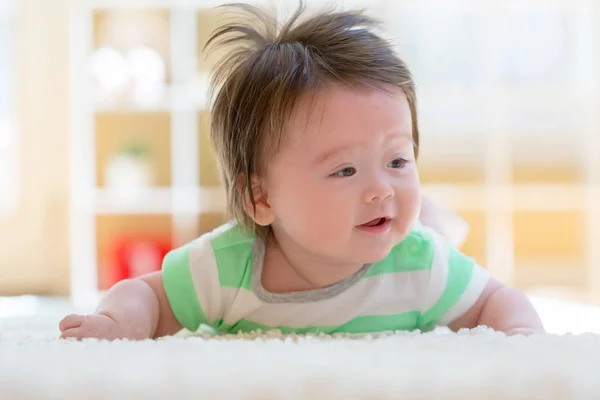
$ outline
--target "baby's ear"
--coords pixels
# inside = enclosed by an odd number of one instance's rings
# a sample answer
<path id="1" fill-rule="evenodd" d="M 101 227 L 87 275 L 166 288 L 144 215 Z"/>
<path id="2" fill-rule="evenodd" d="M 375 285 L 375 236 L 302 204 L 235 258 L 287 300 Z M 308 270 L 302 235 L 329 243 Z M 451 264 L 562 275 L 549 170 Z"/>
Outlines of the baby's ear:
<path id="1" fill-rule="evenodd" d="M 243 187 L 247 188 L 243 191 L 245 208 L 249 216 L 254 220 L 256 224 L 263 226 L 267 226 L 273 223 L 275 218 L 271 207 L 268 202 L 267 193 L 265 187 L 260 179 L 256 176 L 252 176 L 250 183 L 251 187 L 248 187 L 248 182 L 244 182 Z M 251 199 L 250 193 L 252 193 L 252 197 Z M 252 202 L 253 199 L 254 205 Z"/>

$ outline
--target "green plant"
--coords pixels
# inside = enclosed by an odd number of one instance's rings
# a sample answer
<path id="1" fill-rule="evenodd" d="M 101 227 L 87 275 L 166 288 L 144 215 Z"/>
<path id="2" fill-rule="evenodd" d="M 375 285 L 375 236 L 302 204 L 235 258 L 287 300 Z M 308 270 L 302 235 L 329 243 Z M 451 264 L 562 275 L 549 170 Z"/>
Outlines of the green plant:
<path id="1" fill-rule="evenodd" d="M 149 150 L 146 144 L 139 141 L 134 141 L 126 144 L 118 153 L 137 158 L 143 158 L 148 156 Z"/>

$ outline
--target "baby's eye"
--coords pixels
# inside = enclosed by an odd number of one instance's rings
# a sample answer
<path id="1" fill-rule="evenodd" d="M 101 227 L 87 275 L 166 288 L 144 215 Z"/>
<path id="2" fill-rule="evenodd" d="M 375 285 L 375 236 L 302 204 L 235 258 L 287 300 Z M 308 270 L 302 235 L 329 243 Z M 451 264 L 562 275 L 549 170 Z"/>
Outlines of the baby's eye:
<path id="1" fill-rule="evenodd" d="M 391 168 L 394 168 L 399 169 L 404 168 L 408 161 L 408 160 L 401 158 L 397 158 L 390 162 L 387 166 Z"/>
<path id="2" fill-rule="evenodd" d="M 355 174 L 356 173 L 356 169 L 353 167 L 348 167 L 334 173 L 333 175 L 337 177 L 349 177 Z"/>

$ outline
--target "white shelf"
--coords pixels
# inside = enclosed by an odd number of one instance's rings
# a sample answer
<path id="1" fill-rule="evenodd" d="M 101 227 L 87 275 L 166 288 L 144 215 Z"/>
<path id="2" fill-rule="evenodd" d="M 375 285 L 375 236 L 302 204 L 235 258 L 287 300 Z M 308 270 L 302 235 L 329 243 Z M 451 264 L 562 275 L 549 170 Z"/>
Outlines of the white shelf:
<path id="1" fill-rule="evenodd" d="M 227 3 L 231 3 L 231 1 L 221 0 L 78 0 L 86 3 L 91 9 L 116 9 L 120 10 L 137 9 L 161 8 L 170 9 L 203 9 L 212 8 Z M 292 0 L 278 0 L 275 2 L 272 0 L 237 0 L 236 3 L 245 3 L 255 5 L 264 5 L 269 6 L 275 3 L 278 8 L 282 6 L 295 8 L 298 4 L 298 1 Z M 374 4 L 372 0 L 340 0 L 345 6 L 362 7 Z M 322 5 L 322 0 L 309 0 L 305 2 L 310 6 L 315 5 Z"/>
<path id="2" fill-rule="evenodd" d="M 223 189 L 219 187 L 201 187 L 179 189 L 166 187 L 154 187 L 134 193 L 124 193 L 109 189 L 97 189 L 94 194 L 94 199 L 88 203 L 86 209 L 93 209 L 96 214 L 103 215 L 134 214 L 175 214 L 198 215 L 202 213 L 221 213 L 225 211 L 226 205 L 226 197 Z"/>
<path id="3" fill-rule="evenodd" d="M 226 3 L 222 0 L 86 0 L 87 5 L 91 8 L 100 10 L 109 9 L 121 10 L 136 9 L 165 8 L 163 9 L 196 9 L 211 8 Z M 239 3 L 268 4 L 269 2 L 264 0 L 248 1 L 240 0 Z"/>
<path id="4" fill-rule="evenodd" d="M 552 96 L 560 89 L 537 86 L 533 87 L 499 88 L 490 90 L 446 87 L 436 88 L 420 87 L 416 89 L 419 101 L 419 109 L 426 114 L 432 113 L 432 118 L 420 119 L 420 126 L 442 130 L 450 130 L 455 131 L 479 129 L 477 119 L 457 122 L 450 122 L 446 120 L 437 120 L 436 116 L 455 109 L 482 111 L 486 103 L 495 103 L 510 100 L 510 105 L 506 111 L 545 111 L 560 115 L 566 115 L 574 110 L 572 105 L 585 100 L 586 96 L 591 98 L 590 94 L 566 93 L 560 90 L 561 96 L 558 100 Z M 208 82 L 198 82 L 194 85 L 183 87 L 172 84 L 167 87 L 163 96 L 158 100 L 150 102 L 136 102 L 128 98 L 112 101 L 98 101 L 92 102 L 92 111 L 99 112 L 166 112 L 189 111 L 203 111 L 209 109 L 206 98 L 193 95 L 207 90 Z M 508 123 L 522 129 L 528 129 L 527 122 L 515 121 L 514 117 Z"/>
<path id="5" fill-rule="evenodd" d="M 489 195 L 504 203 L 512 210 L 554 211 L 584 210 L 586 206 L 586 196 L 590 195 L 583 185 L 553 184 L 536 184 L 497 186 L 496 187 L 472 184 L 423 184 L 422 189 L 424 194 L 460 211 L 483 211 L 487 209 L 486 199 Z M 97 189 L 87 196 L 85 204 L 80 205 L 87 211 L 102 215 L 107 214 L 176 214 L 181 213 L 193 215 L 204 213 L 223 213 L 226 207 L 226 197 L 223 187 L 196 187 L 179 189 L 167 187 L 154 187 L 132 194 L 120 193 L 110 189 Z M 600 200 L 600 192 L 590 194 Z"/>
<path id="6" fill-rule="evenodd" d="M 229 2 L 225 0 L 74 0 L 83 2 L 93 9 L 141 9 L 156 8 L 179 9 L 198 9 L 214 7 Z M 530 7 L 539 7 L 542 0 L 512 0 L 501 3 L 499 3 L 494 0 L 477 1 L 469 0 L 454 0 L 453 5 L 461 3 L 472 8 L 477 8 L 483 11 L 494 11 L 501 8 L 500 4 L 511 3 L 519 8 Z M 441 1 L 437 0 L 403 0 L 403 5 L 406 9 L 415 8 L 422 10 L 425 2 L 425 7 L 439 7 Z M 371 0 L 339 0 L 339 2 L 348 7 L 368 7 L 375 3 Z M 272 0 L 238 0 L 237 3 L 244 3 L 264 5 L 270 5 L 276 2 Z M 563 0 L 543 0 L 543 7 L 559 7 L 564 5 Z M 283 4 L 289 7 L 293 7 L 297 6 L 298 2 L 293 0 L 277 0 L 277 6 Z M 307 0 L 308 5 L 319 5 L 323 4 L 322 0 Z M 374 2 L 386 6 L 388 2 L 396 3 L 396 0 Z"/>
<path id="7" fill-rule="evenodd" d="M 477 185 L 424 184 L 422 188 L 424 194 L 444 203 L 451 208 L 462 211 L 470 210 L 477 211 L 483 211 L 489 209 L 486 202 L 489 197 L 494 198 L 498 202 L 504 203 L 506 208 L 514 210 L 558 211 L 573 210 L 584 210 L 586 205 L 585 200 L 588 192 L 583 185 L 542 184 L 493 186 Z M 594 193 L 594 198 L 600 198 L 600 193 Z"/>
<path id="8" fill-rule="evenodd" d="M 200 76 L 197 83 L 188 87 L 184 87 L 172 84 L 165 88 L 163 96 L 156 100 L 140 102 L 127 97 L 118 100 L 104 101 L 92 101 L 92 111 L 102 113 L 158 112 L 187 112 L 191 111 L 198 112 L 208 110 L 207 97 L 200 95 L 206 91 L 207 82 L 200 82 Z"/>
<path id="9" fill-rule="evenodd" d="M 100 102 L 93 103 L 92 108 L 95 113 L 132 113 L 142 112 L 151 113 L 162 112 L 167 113 L 173 111 L 174 107 L 172 103 L 166 98 L 159 101 L 147 104 L 135 103 L 131 101 L 122 101 Z"/>

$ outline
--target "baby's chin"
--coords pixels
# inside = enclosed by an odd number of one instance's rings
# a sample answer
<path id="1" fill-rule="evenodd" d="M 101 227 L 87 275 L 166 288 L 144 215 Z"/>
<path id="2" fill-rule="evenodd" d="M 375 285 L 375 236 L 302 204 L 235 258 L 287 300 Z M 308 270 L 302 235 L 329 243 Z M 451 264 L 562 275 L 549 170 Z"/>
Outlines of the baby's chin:
<path id="1" fill-rule="evenodd" d="M 405 234 L 396 234 L 389 242 L 384 245 L 373 247 L 368 251 L 369 255 L 365 254 L 365 259 L 372 260 L 365 263 L 373 263 L 378 262 L 384 259 L 389 256 L 394 247 L 401 243 L 408 235 L 409 231 Z"/>
<path id="2" fill-rule="evenodd" d="M 371 248 L 365 251 L 361 252 L 356 252 L 356 259 L 361 260 L 361 264 L 373 264 L 383 260 L 384 259 L 389 256 L 390 253 L 395 245 L 396 244 L 392 243 L 386 246 L 382 246 L 378 248 Z"/>

